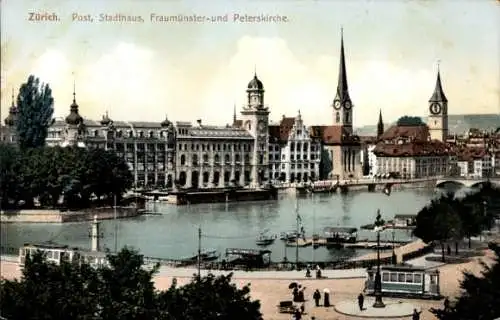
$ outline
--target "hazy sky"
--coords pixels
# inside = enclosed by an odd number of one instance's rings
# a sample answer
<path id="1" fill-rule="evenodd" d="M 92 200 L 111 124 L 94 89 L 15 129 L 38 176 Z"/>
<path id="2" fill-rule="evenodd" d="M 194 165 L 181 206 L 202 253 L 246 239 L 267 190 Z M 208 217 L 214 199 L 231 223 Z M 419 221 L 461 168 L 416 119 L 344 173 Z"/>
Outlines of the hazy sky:
<path id="1" fill-rule="evenodd" d="M 336 91 L 340 42 L 340 29 L 343 25 L 350 95 L 354 103 L 354 126 L 374 124 L 381 108 L 386 121 L 392 121 L 405 114 L 424 116 L 428 113 L 428 101 L 435 86 L 436 64 L 439 59 L 444 89 L 449 101 L 449 113 L 500 113 L 500 6 L 498 1 L 488 0 L 460 1 L 342 1 L 338 0 L 294 1 L 174 1 L 82 1 L 54 1 L 2 0 L 1 5 L 1 82 L 2 122 L 11 103 L 11 91 L 33 74 L 51 85 L 55 99 L 55 116 L 67 116 L 72 99 L 73 73 L 76 80 L 77 99 L 82 117 L 99 119 L 107 109 L 112 119 L 161 121 L 167 113 L 172 121 L 194 121 L 201 117 L 205 123 L 224 125 L 232 120 L 233 104 L 239 109 L 245 102 L 245 89 L 253 74 L 255 65 L 266 91 L 265 101 L 270 107 L 272 120 L 279 120 L 283 114 L 294 117 L 300 109 L 306 124 L 329 124 L 333 122 L 331 103 Z M 209 16 L 228 15 L 228 22 L 210 23 L 154 23 L 149 20 L 152 13 L 158 15 L 195 14 Z M 235 13 L 253 15 L 265 14 L 287 16 L 287 23 L 237 23 L 232 20 Z M 142 15 L 143 23 L 96 22 L 101 14 Z M 30 12 L 56 12 L 60 22 L 28 22 Z M 73 14 L 91 14 L 94 23 L 72 21 Z"/>

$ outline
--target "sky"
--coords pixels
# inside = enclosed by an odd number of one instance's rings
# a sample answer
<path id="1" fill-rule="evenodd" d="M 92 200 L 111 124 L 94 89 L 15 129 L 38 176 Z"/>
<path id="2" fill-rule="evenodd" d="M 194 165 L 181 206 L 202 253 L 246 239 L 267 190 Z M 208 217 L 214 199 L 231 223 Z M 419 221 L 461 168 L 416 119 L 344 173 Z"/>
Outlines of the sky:
<path id="1" fill-rule="evenodd" d="M 200 118 L 206 124 L 223 125 L 232 121 L 234 105 L 239 111 L 246 101 L 246 87 L 255 71 L 265 86 L 265 104 L 269 105 L 271 121 L 279 121 L 283 115 L 294 116 L 300 111 L 306 125 L 333 124 L 332 102 L 337 87 L 341 28 L 343 28 L 349 89 L 354 108 L 354 127 L 375 124 L 381 109 L 385 122 L 394 121 L 404 115 L 427 116 L 428 101 L 434 89 L 438 63 L 450 114 L 475 113 L 500 113 L 500 3 L 494 0 L 446 1 L 283 0 L 279 1 L 212 0 L 210 7 L 206 1 L 92 0 L 57 1 L 1 0 L 1 103 L 2 119 L 7 116 L 12 90 L 16 93 L 31 73 L 52 87 L 55 103 L 55 116 L 64 118 L 69 112 L 74 82 L 81 116 L 99 120 L 107 110 L 111 119 L 134 121 L 162 121 L 166 115 L 173 121 L 195 121 Z M 152 16 L 191 15 L 210 17 L 227 16 L 227 22 L 151 22 Z M 286 22 L 233 22 L 234 15 L 268 15 L 286 17 Z M 141 16 L 143 22 L 99 22 L 100 14 Z M 34 13 L 55 13 L 59 21 L 30 21 Z M 94 21 L 77 21 L 88 14 Z"/>

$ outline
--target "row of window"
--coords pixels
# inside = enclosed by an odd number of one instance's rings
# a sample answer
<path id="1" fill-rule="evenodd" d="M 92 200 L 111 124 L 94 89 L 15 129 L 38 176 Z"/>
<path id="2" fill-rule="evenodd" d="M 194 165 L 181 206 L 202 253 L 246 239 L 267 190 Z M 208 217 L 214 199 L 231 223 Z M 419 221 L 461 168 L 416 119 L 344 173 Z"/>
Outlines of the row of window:
<path id="1" fill-rule="evenodd" d="M 191 162 L 193 166 L 195 166 L 199 165 L 199 159 L 197 154 L 193 154 L 191 157 Z M 210 162 L 211 157 L 207 154 L 203 154 L 202 158 L 202 162 L 206 164 Z M 221 160 L 219 154 L 215 154 L 214 156 L 213 154 L 213 163 L 217 164 L 221 162 Z M 186 165 L 186 155 L 182 154 L 180 157 L 180 165 Z M 232 157 L 228 154 L 227 153 L 224 157 L 224 162 L 227 163 L 231 163 Z M 241 162 L 241 158 L 240 154 L 235 154 L 234 157 L 235 162 L 237 163 Z M 244 159 L 245 164 L 250 162 L 250 158 L 249 154 L 245 154 Z"/>
<path id="2" fill-rule="evenodd" d="M 178 144 L 178 151 L 188 151 L 189 148 L 192 151 L 206 151 L 240 151 L 247 152 L 251 151 L 251 143 L 237 144 L 222 143 L 214 144 L 190 144 L 190 147 L 188 148 L 189 144 L 186 143 L 182 144 Z"/>

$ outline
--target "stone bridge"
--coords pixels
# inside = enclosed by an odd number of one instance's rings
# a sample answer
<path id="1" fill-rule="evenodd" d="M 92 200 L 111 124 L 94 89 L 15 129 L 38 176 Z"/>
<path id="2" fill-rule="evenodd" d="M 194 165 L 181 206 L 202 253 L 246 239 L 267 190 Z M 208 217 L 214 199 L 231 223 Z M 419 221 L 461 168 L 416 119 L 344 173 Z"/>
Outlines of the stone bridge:
<path id="1" fill-rule="evenodd" d="M 488 179 L 486 178 L 441 178 L 443 179 L 438 179 L 436 182 L 436 187 L 442 187 L 447 184 L 453 184 L 467 187 L 471 188 L 480 186 L 482 184 L 487 183 Z M 491 178 L 493 179 L 489 179 L 492 184 L 497 186 L 500 187 L 500 178 Z"/>

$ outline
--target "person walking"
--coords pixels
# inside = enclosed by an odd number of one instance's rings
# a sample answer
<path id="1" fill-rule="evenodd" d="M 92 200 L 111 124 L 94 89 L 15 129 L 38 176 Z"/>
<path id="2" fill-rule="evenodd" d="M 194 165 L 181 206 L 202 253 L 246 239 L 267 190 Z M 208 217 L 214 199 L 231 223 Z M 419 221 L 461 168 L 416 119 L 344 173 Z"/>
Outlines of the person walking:
<path id="1" fill-rule="evenodd" d="M 318 307 L 319 307 L 319 302 L 321 298 L 321 294 L 317 288 L 313 295 L 313 298 L 315 302 L 315 306 Z"/>
<path id="2" fill-rule="evenodd" d="M 360 311 L 361 311 L 365 310 L 363 309 L 364 301 L 364 297 L 362 293 L 361 292 L 358 296 L 358 304 Z"/>
<path id="3" fill-rule="evenodd" d="M 324 307 L 330 307 L 330 293 L 328 289 L 325 289 L 324 292 Z"/>
<path id="4" fill-rule="evenodd" d="M 418 312 L 417 309 L 414 309 L 412 317 L 412 320 L 420 320 L 420 316 L 421 312 L 422 311 Z"/>

